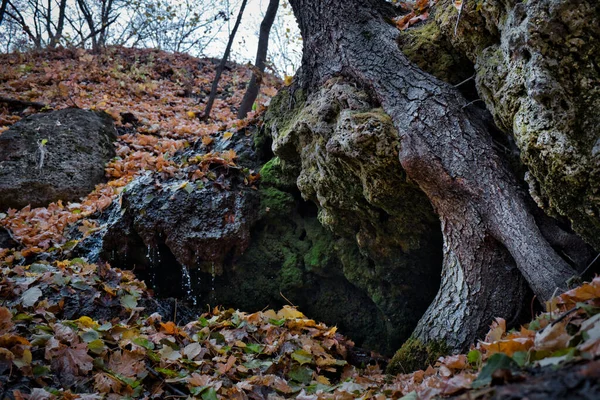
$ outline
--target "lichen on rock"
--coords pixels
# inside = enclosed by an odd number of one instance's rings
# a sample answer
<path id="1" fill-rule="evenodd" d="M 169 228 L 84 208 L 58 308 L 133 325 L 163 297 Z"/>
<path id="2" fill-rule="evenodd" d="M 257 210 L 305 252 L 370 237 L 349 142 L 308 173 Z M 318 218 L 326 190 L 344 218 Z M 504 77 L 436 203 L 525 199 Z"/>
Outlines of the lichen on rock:
<path id="1" fill-rule="evenodd" d="M 441 260 L 441 237 L 438 221 L 428 200 L 415 185 L 408 181 L 398 159 L 399 138 L 390 118 L 363 92 L 350 83 L 341 79 L 332 79 L 302 103 L 289 101 L 290 94 L 285 92 L 276 97 L 275 108 L 271 108 L 265 122 L 270 131 L 273 143 L 272 147 L 282 172 L 287 176 L 296 176 L 296 184 L 303 198 L 317 205 L 319 222 L 336 236 L 335 255 L 341 262 L 344 277 L 358 288 L 365 291 L 386 319 L 386 336 L 391 348 L 397 347 L 407 338 L 437 290 Z M 328 264 L 316 245 L 305 258 L 307 266 Z M 293 104 L 292 111 L 284 106 Z"/>

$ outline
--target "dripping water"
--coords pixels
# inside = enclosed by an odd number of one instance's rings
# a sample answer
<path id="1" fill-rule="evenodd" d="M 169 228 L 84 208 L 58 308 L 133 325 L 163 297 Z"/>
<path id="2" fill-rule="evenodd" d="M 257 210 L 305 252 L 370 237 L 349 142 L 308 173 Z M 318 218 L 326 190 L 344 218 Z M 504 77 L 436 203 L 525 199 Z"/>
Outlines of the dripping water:
<path id="1" fill-rule="evenodd" d="M 191 276 L 190 275 L 189 269 L 186 265 L 182 265 L 182 283 L 185 294 L 187 299 L 191 299 L 194 306 L 195 304 L 196 306 L 196 298 L 192 294 Z"/>

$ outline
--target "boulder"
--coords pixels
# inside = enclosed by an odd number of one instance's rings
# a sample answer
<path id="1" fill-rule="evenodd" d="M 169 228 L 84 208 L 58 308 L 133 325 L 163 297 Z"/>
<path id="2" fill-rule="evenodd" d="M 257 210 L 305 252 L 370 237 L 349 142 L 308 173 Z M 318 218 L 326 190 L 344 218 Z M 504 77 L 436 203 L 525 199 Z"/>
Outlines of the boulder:
<path id="1" fill-rule="evenodd" d="M 57 111 L 29 116 L 14 124 L 11 128 L 0 135 L 0 210 L 11 208 L 19 209 L 28 205 L 35 207 L 44 206 L 56 200 L 75 201 L 91 192 L 97 184 L 105 181 L 104 170 L 105 164 L 115 156 L 113 142 L 116 138 L 113 122 L 108 114 L 78 109 L 66 109 Z"/>
<path id="2" fill-rule="evenodd" d="M 263 173 L 263 180 L 285 184 L 291 180 L 295 182 L 304 200 L 314 203 L 318 210 L 317 220 L 330 232 L 331 257 L 336 263 L 326 264 L 325 251 L 318 252 L 314 262 L 305 259 L 305 266 L 334 274 L 337 267 L 348 282 L 367 296 L 374 305 L 384 324 L 372 326 L 380 332 L 377 347 L 388 351 L 400 345 L 407 338 L 438 290 L 442 256 L 442 242 L 439 221 L 429 201 L 419 188 L 408 180 L 398 158 L 399 144 L 398 135 L 390 119 L 365 92 L 344 79 L 332 79 L 317 92 L 305 99 L 299 88 L 294 94 L 282 92 L 272 101 L 265 123 L 272 138 L 272 148 L 276 157 L 272 163 L 278 165 L 281 172 L 277 180 Z"/>

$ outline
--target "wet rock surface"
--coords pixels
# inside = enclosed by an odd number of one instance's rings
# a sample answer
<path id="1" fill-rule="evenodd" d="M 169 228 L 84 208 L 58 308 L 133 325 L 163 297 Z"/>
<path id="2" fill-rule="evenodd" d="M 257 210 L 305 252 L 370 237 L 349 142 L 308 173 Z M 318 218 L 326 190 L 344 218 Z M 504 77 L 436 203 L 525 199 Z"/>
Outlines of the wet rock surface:
<path id="1" fill-rule="evenodd" d="M 92 191 L 97 183 L 105 182 L 104 165 L 116 154 L 112 144 L 116 137 L 112 119 L 107 114 L 77 109 L 66 109 L 53 112 L 33 115 L 25 118 L 0 135 L 0 210 L 11 208 L 21 208 L 28 205 L 34 207 L 43 206 L 58 200 L 76 200 Z"/>
<path id="2" fill-rule="evenodd" d="M 276 157 L 260 169 L 261 181 L 252 183 L 251 172 L 261 167 L 261 154 L 271 157 L 269 146 L 259 146 L 264 137 L 253 130 L 236 132 L 230 141 L 217 142 L 216 147 L 209 149 L 199 143 L 174 157 L 183 167 L 178 175 L 169 178 L 156 173 L 139 176 L 124 190 L 120 196 L 97 220 L 100 229 L 86 238 L 79 238 L 77 226 L 72 227 L 72 237 L 81 239 L 67 257 L 82 256 L 91 261 L 109 261 L 111 265 L 133 269 L 161 297 L 174 296 L 199 307 L 222 305 L 250 312 L 268 308 L 276 309 L 291 302 L 311 318 L 335 325 L 359 345 L 389 354 L 398 346 L 398 331 L 411 328 L 393 325 L 398 319 L 390 320 L 390 312 L 380 310 L 381 301 L 388 301 L 394 291 L 385 292 L 392 284 L 384 282 L 379 303 L 374 302 L 367 288 L 358 286 L 348 277 L 354 274 L 371 274 L 370 270 L 361 272 L 361 268 L 374 268 L 353 242 L 335 235 L 318 221 L 316 204 L 302 198 L 293 180 L 284 174 Z M 196 158 L 213 159 L 203 179 L 192 182 L 189 177 L 197 167 L 190 162 Z M 226 154 L 230 149 L 236 152 L 235 168 L 215 161 L 215 156 Z M 398 316 L 407 311 L 398 309 Z"/>

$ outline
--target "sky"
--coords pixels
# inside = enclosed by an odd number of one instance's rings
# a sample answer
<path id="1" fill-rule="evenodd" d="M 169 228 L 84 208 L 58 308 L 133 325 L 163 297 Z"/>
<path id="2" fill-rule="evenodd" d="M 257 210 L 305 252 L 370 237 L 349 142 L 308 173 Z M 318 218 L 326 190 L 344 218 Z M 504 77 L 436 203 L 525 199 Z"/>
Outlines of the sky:
<path id="1" fill-rule="evenodd" d="M 271 31 L 268 56 L 271 62 L 271 71 L 281 76 L 288 75 L 293 75 L 300 62 L 302 47 L 299 31 L 288 0 L 281 0 L 277 16 Z M 149 0 L 157 3 L 161 1 L 163 9 L 168 5 L 174 6 L 188 2 L 193 4 L 192 9 L 207 17 L 222 11 L 229 16 L 228 22 L 220 18 L 212 25 L 212 31 L 208 34 L 204 35 L 204 29 L 197 31 L 204 37 L 211 37 L 210 45 L 203 49 L 193 47 L 186 51 L 195 56 L 206 56 L 218 58 L 222 57 L 229 37 L 229 33 L 233 29 L 242 0 Z M 242 63 L 254 63 L 257 48 L 259 27 L 270 0 L 248 0 L 241 24 L 236 36 L 229 59 Z M 23 34 L 22 29 L 18 27 L 9 32 L 7 23 L 3 22 L 0 28 L 0 43 L 0 51 L 12 51 L 5 48 L 10 41 Z M 133 11 L 136 1 L 128 1 L 126 8 L 119 10 L 119 18 L 111 28 L 113 32 L 119 31 L 117 25 L 127 26 L 129 22 L 135 20 Z M 27 1 L 13 1 L 21 11 L 28 25 L 33 28 L 33 8 L 26 8 Z M 76 14 L 79 10 L 75 0 L 67 0 L 68 8 L 72 12 L 71 19 L 83 21 L 81 15 L 78 19 Z M 44 6 L 51 3 L 53 10 L 53 18 L 58 19 L 58 0 L 52 0 L 48 3 L 39 0 Z M 154 23 L 148 37 L 155 33 L 160 31 L 161 24 L 157 18 L 153 18 Z M 72 27 L 65 23 L 64 36 L 78 37 Z M 153 47 L 153 40 L 149 40 L 143 45 L 137 42 L 136 47 Z M 140 7 L 137 16 L 144 15 L 146 8 Z M 95 5 L 99 3 L 93 0 L 88 0 L 87 5 Z M 128 41 L 125 45 L 133 45 L 133 41 Z M 143 16 L 139 20 L 144 20 Z"/>

